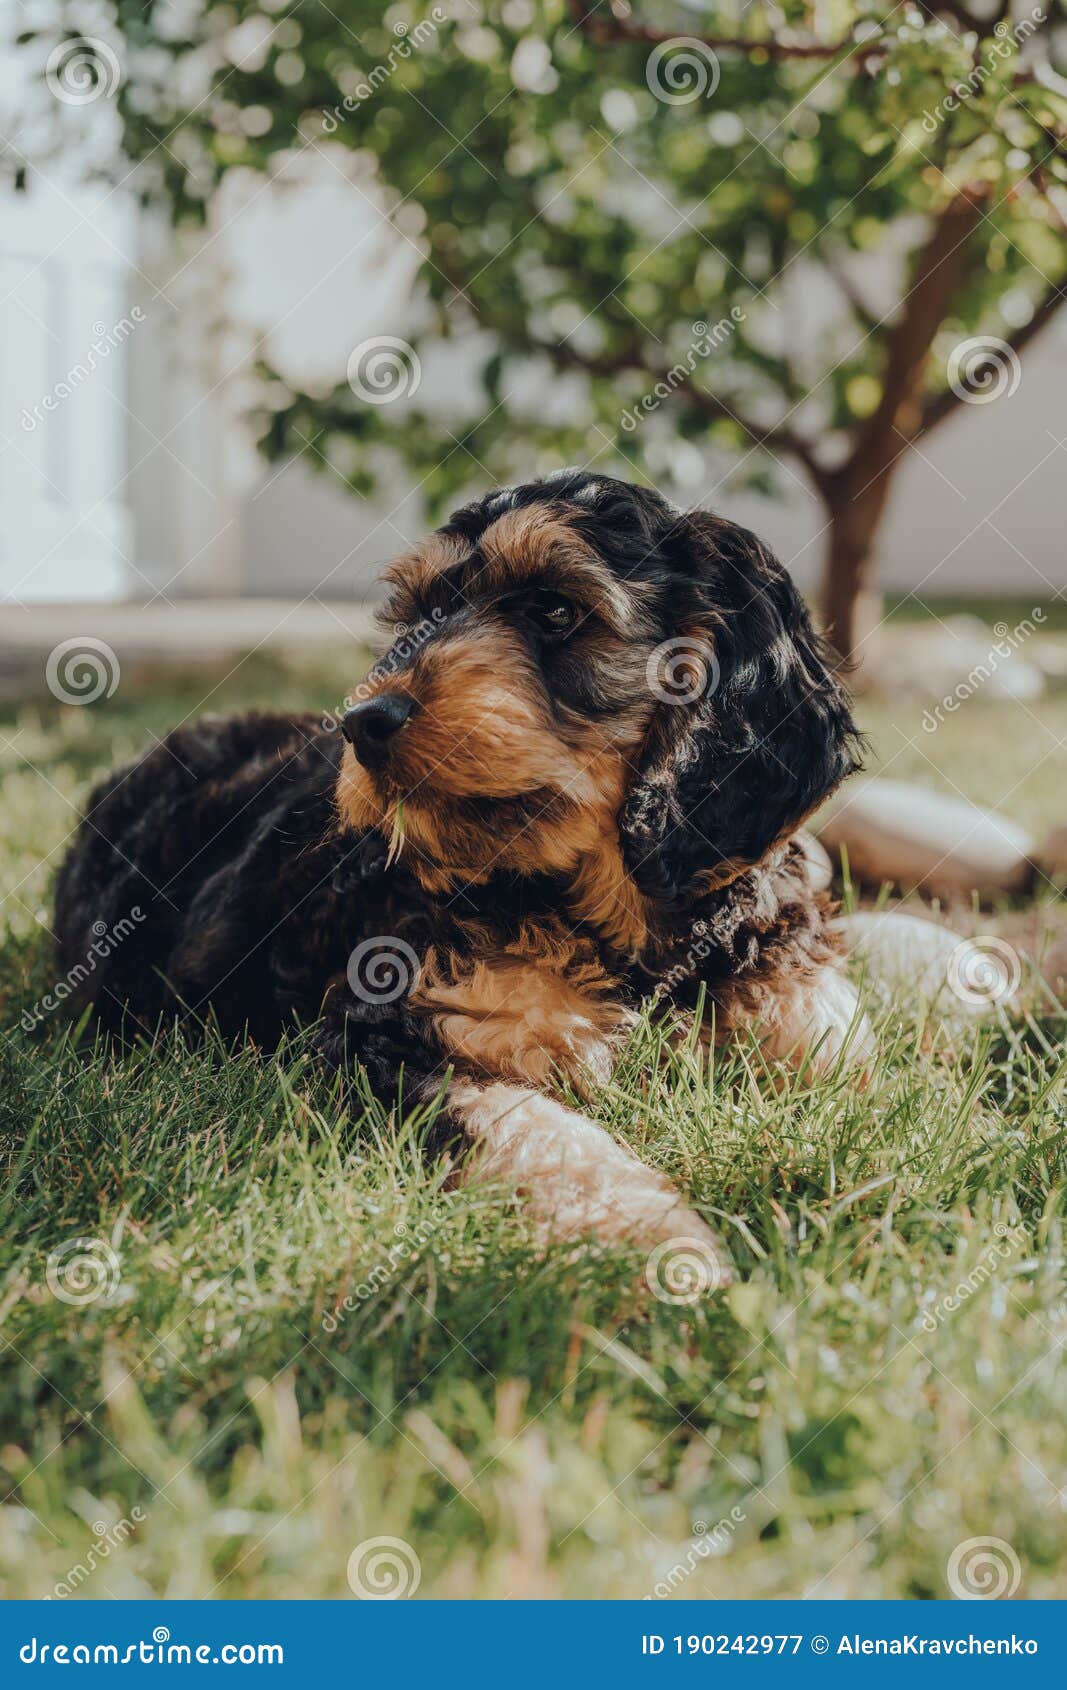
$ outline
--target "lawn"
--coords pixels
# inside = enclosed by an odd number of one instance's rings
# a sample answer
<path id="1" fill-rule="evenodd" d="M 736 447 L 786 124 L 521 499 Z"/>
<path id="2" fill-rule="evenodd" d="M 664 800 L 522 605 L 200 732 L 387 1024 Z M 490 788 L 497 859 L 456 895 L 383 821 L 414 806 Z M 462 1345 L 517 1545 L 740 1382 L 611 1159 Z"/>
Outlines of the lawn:
<path id="1" fill-rule="evenodd" d="M 247 662 L 231 677 L 125 675 L 113 698 L 85 707 L 8 706 L 0 726 L 0 1112 L 0 1580 L 9 1596 L 347 1597 L 376 1577 L 431 1597 L 942 1597 L 969 1578 L 1033 1598 L 1067 1594 L 1067 1300 L 1064 1296 L 1064 1022 L 1046 1002 L 1025 1022 L 950 1038 L 909 1001 L 878 1021 L 882 1055 L 866 1093 L 841 1074 L 812 1085 L 767 1075 L 753 1045 L 709 1059 L 641 1028 L 596 1115 L 675 1178 L 728 1240 L 739 1274 L 734 1288 L 675 1306 L 647 1294 L 639 1255 L 535 1251 L 522 1214 L 500 1193 L 448 1190 L 418 1154 L 419 1124 L 348 1114 L 297 1045 L 273 1056 L 167 1043 L 115 1062 L 53 1012 L 28 1033 L 21 1018 L 56 983 L 48 930 L 50 890 L 64 840 L 94 776 L 200 706 L 334 705 L 358 676 L 336 656 L 302 668 Z M 864 708 L 878 760 L 896 774 L 996 803 L 1038 828 L 1067 817 L 1067 701 L 1057 695 L 1035 707 L 972 699 L 933 736 L 922 733 L 920 704 Z"/>

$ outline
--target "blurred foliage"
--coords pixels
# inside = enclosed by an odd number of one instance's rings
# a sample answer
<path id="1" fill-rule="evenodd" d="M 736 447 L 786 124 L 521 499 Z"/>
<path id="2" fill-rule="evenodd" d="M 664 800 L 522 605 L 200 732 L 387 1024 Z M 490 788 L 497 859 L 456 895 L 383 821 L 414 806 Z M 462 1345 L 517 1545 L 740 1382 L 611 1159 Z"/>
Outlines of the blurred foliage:
<path id="1" fill-rule="evenodd" d="M 1050 63 L 1062 0 L 1027 9 L 1027 40 L 989 19 L 971 30 L 964 12 L 871 0 L 833 0 L 817 10 L 799 0 L 648 5 L 634 17 L 602 0 L 571 8 L 562 0 L 294 0 L 106 0 L 63 7 L 63 30 L 108 40 L 124 67 L 116 99 L 135 182 L 146 201 L 164 201 L 177 224 L 213 219 L 212 197 L 228 171 L 277 176 L 301 156 L 320 155 L 420 253 L 417 296 L 401 327 L 407 341 L 470 333 L 479 391 L 439 407 L 421 393 L 390 406 L 362 403 L 340 371 L 334 391 L 299 391 L 262 364 L 258 422 L 269 453 L 304 450 L 365 492 L 395 451 L 419 474 L 433 509 L 472 483 L 588 459 L 662 477 L 695 455 L 685 442 L 748 450 L 743 474 L 766 479 L 771 460 L 752 445 L 784 419 L 829 470 L 853 454 L 884 393 L 889 277 L 903 296 L 931 223 L 965 193 L 982 205 L 961 280 L 922 370 L 927 391 L 945 388 L 945 358 L 961 337 L 981 331 L 1011 340 L 1067 274 L 1067 102 Z M 651 416 L 627 421 L 659 375 L 680 364 L 685 374 Z M 672 32 L 733 40 L 713 49 L 690 40 L 688 66 L 651 39 Z M 808 309 L 813 268 L 836 277 L 838 309 Z M 699 327 L 725 323 L 717 345 L 704 354 Z"/>

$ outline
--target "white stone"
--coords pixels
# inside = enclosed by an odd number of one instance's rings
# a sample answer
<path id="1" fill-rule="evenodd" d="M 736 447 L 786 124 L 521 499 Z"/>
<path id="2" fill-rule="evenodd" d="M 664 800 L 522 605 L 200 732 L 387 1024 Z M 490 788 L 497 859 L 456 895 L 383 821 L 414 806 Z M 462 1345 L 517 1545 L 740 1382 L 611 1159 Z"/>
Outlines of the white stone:
<path id="1" fill-rule="evenodd" d="M 1006 817 L 977 807 L 961 797 L 936 793 L 907 782 L 874 778 L 847 785 L 818 817 L 814 826 L 823 845 L 833 854 L 847 851 L 850 873 L 857 881 L 876 886 L 886 882 L 944 897 L 964 897 L 1020 891 L 1030 882 L 1035 844 L 1027 831 Z"/>
<path id="2" fill-rule="evenodd" d="M 992 934 L 969 939 L 932 921 L 893 910 L 857 913 L 839 918 L 833 925 L 844 937 L 855 975 L 865 980 L 883 1000 L 910 1010 L 936 1006 L 947 1020 L 968 1020 L 1014 1006 L 1022 971 L 1021 958 L 1011 946 Z"/>
<path id="3" fill-rule="evenodd" d="M 1045 689 L 1045 678 L 1037 658 L 1037 648 L 1025 656 L 1022 649 L 1041 627 L 1030 619 L 1010 627 L 1005 622 L 989 627 L 977 617 L 964 614 L 934 622 L 893 630 L 891 636 L 876 643 L 866 666 L 866 685 L 896 697 L 915 697 L 929 702 L 933 727 L 926 726 L 927 733 L 964 707 L 972 697 L 1029 701 L 1039 698 Z"/>
<path id="4" fill-rule="evenodd" d="M 1051 830 L 1036 853 L 1036 861 L 1041 872 L 1049 879 L 1067 877 L 1067 826 L 1061 825 Z"/>

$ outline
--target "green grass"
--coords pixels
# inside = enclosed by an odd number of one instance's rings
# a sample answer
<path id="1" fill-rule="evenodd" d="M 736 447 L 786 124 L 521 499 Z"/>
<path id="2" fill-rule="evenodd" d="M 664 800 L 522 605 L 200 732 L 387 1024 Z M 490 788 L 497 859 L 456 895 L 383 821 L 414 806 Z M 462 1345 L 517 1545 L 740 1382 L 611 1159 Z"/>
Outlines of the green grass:
<path id="1" fill-rule="evenodd" d="M 1044 631 L 1067 632 L 1067 601 L 1059 594 L 1042 599 L 1030 594 L 1004 594 L 1000 596 L 919 594 L 903 594 L 886 593 L 882 615 L 893 623 L 924 622 L 931 614 L 942 619 L 958 615 L 977 616 L 990 626 L 1003 619 L 1011 628 L 1033 614 L 1035 607 L 1042 609 Z"/>
<path id="2" fill-rule="evenodd" d="M 865 701 L 859 711 L 871 740 L 870 769 L 889 778 L 914 782 L 998 810 L 1030 830 L 1038 843 L 1052 827 L 1067 824 L 1067 693 L 1056 691 L 1035 704 L 990 701 L 977 696 L 967 700 L 955 715 L 947 715 L 932 733 L 923 727 L 924 705 L 916 699 Z"/>
<path id="3" fill-rule="evenodd" d="M 521 1212 L 498 1192 L 448 1191 L 419 1158 L 416 1132 L 372 1110 L 353 1120 L 297 1046 L 272 1057 L 167 1043 L 116 1063 L 53 1016 L 31 1036 L 19 1018 L 55 981 L 46 923 L 58 853 L 93 776 L 193 710 L 208 689 L 202 676 L 121 686 L 112 700 L 79 710 L 27 705 L 2 722 L 0 1009 L 0 1579 L 9 1595 L 348 1597 L 348 1555 L 369 1537 L 402 1538 L 421 1563 L 421 1596 L 644 1596 L 665 1583 L 684 1597 L 945 1596 L 948 1558 L 964 1540 L 994 1535 L 1012 1546 L 1026 1597 L 1065 1595 L 1067 1453 L 1063 1207 L 1064 1070 L 1063 1021 L 1051 1014 L 951 1041 L 904 1003 L 880 1023 L 881 1059 L 866 1094 L 845 1076 L 776 1085 L 750 1047 L 708 1060 L 640 1028 L 597 1117 L 677 1180 L 729 1241 L 740 1275 L 732 1290 L 674 1307 L 641 1292 L 642 1258 L 587 1250 L 537 1255 Z M 994 801 L 1022 780 L 1007 807 L 1036 826 L 1061 818 L 1063 752 L 1035 772 L 1037 731 L 1021 708 L 973 700 L 935 736 L 921 735 L 919 706 L 867 708 L 878 754 L 892 772 Z M 211 697 L 212 710 L 258 703 L 333 705 L 356 677 L 334 659 L 303 669 L 246 665 Z M 56 1297 L 56 1250 L 88 1238 L 111 1289 L 82 1307 Z M 1055 738 L 1067 733 L 1067 704 L 1057 699 L 1039 710 Z"/>

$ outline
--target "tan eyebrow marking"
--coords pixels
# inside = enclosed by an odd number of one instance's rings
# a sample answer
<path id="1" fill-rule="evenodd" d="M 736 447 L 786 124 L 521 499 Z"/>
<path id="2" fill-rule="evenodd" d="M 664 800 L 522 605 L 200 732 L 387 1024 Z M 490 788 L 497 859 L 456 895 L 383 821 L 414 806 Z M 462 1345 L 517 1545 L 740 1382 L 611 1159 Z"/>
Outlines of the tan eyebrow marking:
<path id="1" fill-rule="evenodd" d="M 428 536 L 408 552 L 388 564 L 382 573 L 382 579 L 390 587 L 393 596 L 386 608 L 387 615 L 392 615 L 394 609 L 405 614 L 414 612 L 421 594 L 445 574 L 471 555 L 471 544 L 457 536 L 437 533 Z"/>
<path id="2" fill-rule="evenodd" d="M 562 586 L 569 582 L 594 589 L 596 605 L 623 634 L 632 630 L 634 609 L 631 599 L 590 545 L 579 536 L 557 507 L 542 503 L 506 513 L 485 530 L 478 545 L 486 566 L 481 576 L 489 585 L 503 585 L 533 575 L 558 570 Z"/>

